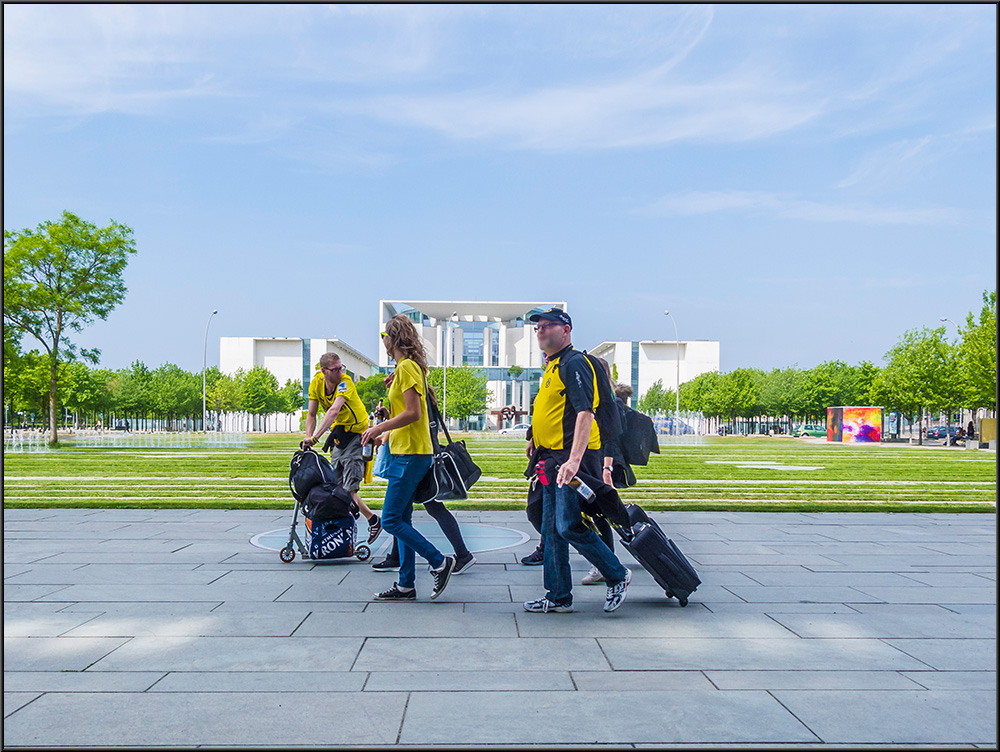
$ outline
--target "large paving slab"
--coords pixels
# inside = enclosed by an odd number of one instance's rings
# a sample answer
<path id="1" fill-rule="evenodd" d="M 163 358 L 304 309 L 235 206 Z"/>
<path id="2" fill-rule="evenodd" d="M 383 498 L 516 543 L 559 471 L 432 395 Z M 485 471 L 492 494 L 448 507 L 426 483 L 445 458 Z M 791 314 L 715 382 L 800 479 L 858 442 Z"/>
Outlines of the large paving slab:
<path id="1" fill-rule="evenodd" d="M 416 603 L 381 603 L 370 598 L 396 579 L 353 560 L 324 565 L 299 559 L 289 565 L 249 541 L 255 534 L 286 527 L 290 516 L 270 510 L 4 510 L 4 746 L 17 747 L 302 746 L 415 747 L 439 746 L 766 747 L 996 747 L 996 527 L 992 515 L 808 513 L 658 513 L 654 516 L 695 563 L 704 583 L 682 609 L 618 545 L 617 552 L 635 574 L 627 601 L 614 615 L 602 612 L 605 587 L 578 584 L 590 564 L 573 553 L 575 614 L 528 614 L 520 603 L 544 593 L 542 568 L 517 563 L 538 541 L 521 512 L 456 512 L 461 524 L 483 523 L 527 532 L 531 539 L 514 547 L 479 553 L 479 562 L 432 602 L 427 567 L 418 561 Z"/>

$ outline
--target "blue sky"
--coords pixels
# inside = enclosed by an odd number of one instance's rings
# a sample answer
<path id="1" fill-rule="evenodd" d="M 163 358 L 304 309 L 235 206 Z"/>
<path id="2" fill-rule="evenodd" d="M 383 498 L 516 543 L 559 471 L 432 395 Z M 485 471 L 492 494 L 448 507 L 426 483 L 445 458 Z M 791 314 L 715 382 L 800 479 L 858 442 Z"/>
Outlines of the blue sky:
<path id="1" fill-rule="evenodd" d="M 208 363 L 218 363 L 218 336 L 338 337 L 376 357 L 378 299 L 568 300 L 578 348 L 609 339 L 674 339 L 669 307 L 684 339 L 720 340 L 722 370 L 880 359 L 906 329 L 962 319 L 996 283 L 996 8 L 991 5 L 627 6 L 3 5 L 4 14 L 4 228 L 33 227 L 68 210 L 103 227 L 111 218 L 134 228 L 138 250 L 125 275 L 130 294 L 121 306 L 75 339 L 103 351 L 102 365 L 118 368 L 136 359 L 200 370 L 205 323 L 214 307 Z"/>

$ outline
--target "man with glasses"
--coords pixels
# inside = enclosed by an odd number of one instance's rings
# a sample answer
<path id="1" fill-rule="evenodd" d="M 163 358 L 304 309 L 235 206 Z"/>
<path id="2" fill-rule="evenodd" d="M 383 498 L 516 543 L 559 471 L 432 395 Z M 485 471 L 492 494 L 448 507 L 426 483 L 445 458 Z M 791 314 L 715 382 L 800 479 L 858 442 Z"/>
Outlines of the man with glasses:
<path id="1" fill-rule="evenodd" d="M 368 416 L 365 408 L 350 377 L 345 372 L 339 355 L 335 353 L 325 353 L 320 357 L 319 366 L 320 370 L 310 383 L 308 394 L 309 398 L 305 429 L 306 437 L 301 444 L 302 448 L 312 447 L 327 430 L 332 428 L 329 445 L 332 441 L 331 462 L 340 471 L 343 488 L 350 492 L 355 503 L 368 521 L 369 527 L 368 543 L 373 543 L 382 531 L 379 517 L 363 502 L 358 493 L 364 475 L 365 461 L 362 456 L 361 434 L 368 428 Z M 324 408 L 325 414 L 320 427 L 316 430 L 317 412 L 320 407 Z"/>
<path id="2" fill-rule="evenodd" d="M 527 449 L 542 483 L 542 527 L 544 583 L 547 591 L 544 597 L 522 604 L 526 611 L 536 613 L 572 611 L 572 576 L 569 560 L 569 543 L 603 574 L 608 587 L 604 611 L 613 612 L 624 602 L 631 574 L 596 533 L 584 524 L 578 494 L 569 483 L 579 471 L 601 478 L 601 438 L 594 411 L 599 403 L 597 375 L 588 358 L 577 353 L 571 345 L 572 319 L 561 309 L 553 308 L 531 316 L 540 349 L 546 354 L 546 366 L 532 409 L 532 424 Z"/>

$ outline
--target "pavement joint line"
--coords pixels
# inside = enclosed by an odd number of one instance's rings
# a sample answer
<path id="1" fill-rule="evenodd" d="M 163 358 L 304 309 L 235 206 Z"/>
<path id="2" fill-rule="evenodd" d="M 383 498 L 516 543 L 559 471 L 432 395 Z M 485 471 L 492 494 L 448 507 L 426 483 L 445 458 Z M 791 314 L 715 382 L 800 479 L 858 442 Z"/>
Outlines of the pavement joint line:
<path id="1" fill-rule="evenodd" d="M 767 695 L 769 695 L 771 698 L 797 721 L 811 734 L 821 743 L 825 743 L 825 740 L 821 737 L 790 709 L 781 702 L 780 699 L 773 694 L 773 690 L 765 690 Z"/>

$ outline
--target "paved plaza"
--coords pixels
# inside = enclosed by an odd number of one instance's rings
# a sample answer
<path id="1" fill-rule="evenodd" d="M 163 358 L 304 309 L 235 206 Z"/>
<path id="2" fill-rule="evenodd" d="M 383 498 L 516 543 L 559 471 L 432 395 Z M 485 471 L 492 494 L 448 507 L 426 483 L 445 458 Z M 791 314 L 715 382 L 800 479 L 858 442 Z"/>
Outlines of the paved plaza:
<path id="1" fill-rule="evenodd" d="M 418 559 L 417 603 L 373 603 L 370 596 L 395 580 L 355 560 L 285 563 L 263 544 L 287 534 L 291 511 L 85 510 L 4 510 L 4 747 L 364 746 L 369 747 L 508 745 L 649 747 L 654 746 L 996 746 L 996 520 L 991 514 L 654 513 L 655 517 L 696 566 L 704 583 L 682 609 L 618 546 L 634 577 L 625 605 L 612 615 L 602 612 L 605 587 L 574 585 L 576 613 L 527 614 L 520 603 L 543 594 L 542 569 L 517 563 L 538 541 L 522 512 L 457 512 L 479 561 L 432 603 L 430 576 Z M 590 566 L 573 553 L 576 584 Z M 414 521 L 430 524 L 422 510 Z"/>

